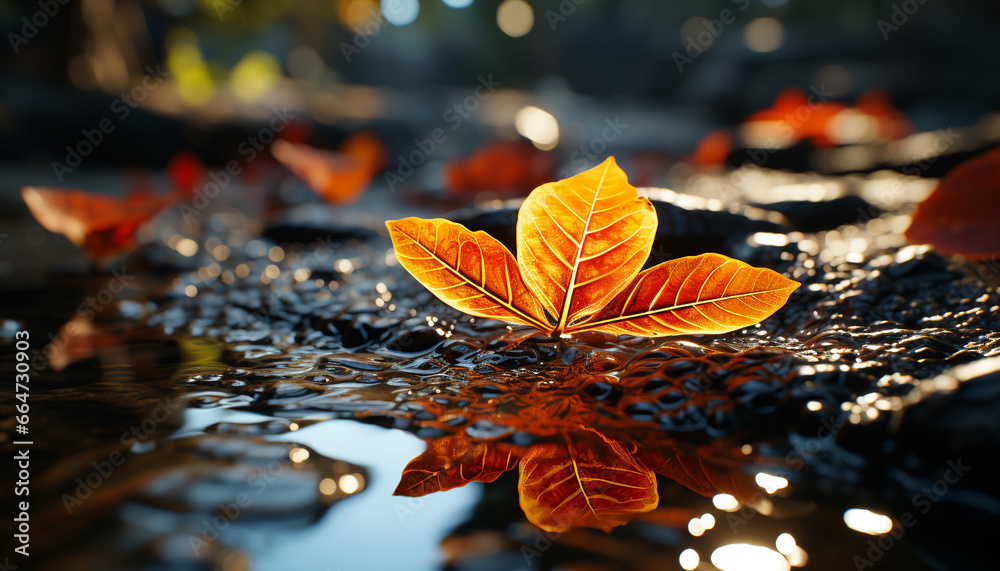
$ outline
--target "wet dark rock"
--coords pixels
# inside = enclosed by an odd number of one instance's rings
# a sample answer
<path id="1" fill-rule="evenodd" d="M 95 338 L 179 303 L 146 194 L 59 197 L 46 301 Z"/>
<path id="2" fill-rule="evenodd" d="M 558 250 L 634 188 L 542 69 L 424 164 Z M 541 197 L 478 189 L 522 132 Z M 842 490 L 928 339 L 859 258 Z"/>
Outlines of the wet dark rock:
<path id="1" fill-rule="evenodd" d="M 658 220 L 657 231 L 650 259 L 647 263 L 647 268 L 674 258 L 712 252 L 733 255 L 733 245 L 744 242 L 746 237 L 758 232 L 785 233 L 788 229 L 776 223 L 763 220 L 755 220 L 739 214 L 720 211 L 686 209 L 660 201 L 653 201 Z"/>
<path id="2" fill-rule="evenodd" d="M 385 348 L 389 351 L 394 351 L 399 353 L 414 354 L 424 353 L 432 350 L 445 342 L 444 338 L 431 328 L 420 328 L 401 332 L 398 336 L 387 343 Z"/>
<path id="3" fill-rule="evenodd" d="M 826 230 L 832 230 L 840 226 L 865 221 L 876 218 L 884 213 L 882 209 L 875 206 L 858 196 L 849 195 L 825 201 L 787 201 L 771 203 L 754 203 L 752 206 L 782 214 L 790 222 L 790 229 L 802 232 L 818 232 Z"/>
<path id="4" fill-rule="evenodd" d="M 615 387 L 608 383 L 601 381 L 596 381 L 585 386 L 583 390 L 596 401 L 601 401 L 613 399 L 616 392 Z"/>
<path id="5" fill-rule="evenodd" d="M 483 231 L 495 238 L 505 245 L 509 251 L 516 252 L 516 224 L 519 204 L 497 209 L 483 210 L 473 207 L 464 208 L 448 213 L 443 217 L 462 224 L 471 231 Z"/>

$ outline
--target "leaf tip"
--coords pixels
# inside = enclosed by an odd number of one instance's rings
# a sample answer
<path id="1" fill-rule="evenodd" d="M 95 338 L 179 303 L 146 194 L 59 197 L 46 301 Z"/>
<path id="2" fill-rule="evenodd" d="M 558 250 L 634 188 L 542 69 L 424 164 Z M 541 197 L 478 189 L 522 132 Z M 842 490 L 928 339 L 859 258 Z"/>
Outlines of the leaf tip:
<path id="1" fill-rule="evenodd" d="M 802 284 L 795 280 L 787 277 L 779 273 L 784 280 L 786 285 L 782 289 L 786 291 L 790 294 L 799 288 Z"/>

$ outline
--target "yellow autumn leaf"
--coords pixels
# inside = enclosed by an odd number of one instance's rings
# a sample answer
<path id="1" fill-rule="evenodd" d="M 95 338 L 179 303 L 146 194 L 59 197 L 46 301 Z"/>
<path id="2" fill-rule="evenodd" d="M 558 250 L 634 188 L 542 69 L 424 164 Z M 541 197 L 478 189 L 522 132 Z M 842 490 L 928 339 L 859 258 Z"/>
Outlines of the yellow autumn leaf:
<path id="1" fill-rule="evenodd" d="M 799 283 L 768 269 L 754 267 L 716 253 L 670 261 L 639 273 L 651 250 L 657 223 L 655 211 L 648 200 L 640 196 L 611 157 L 601 165 L 562 181 L 541 185 L 530 194 L 520 209 L 517 224 L 517 261 L 501 243 L 482 232 L 472 232 L 454 222 L 413 218 L 386 222 L 400 263 L 443 302 L 466 313 L 528 325 L 553 335 L 591 330 L 652 337 L 679 334 L 721 333 L 752 325 L 770 316 L 785 303 Z"/>

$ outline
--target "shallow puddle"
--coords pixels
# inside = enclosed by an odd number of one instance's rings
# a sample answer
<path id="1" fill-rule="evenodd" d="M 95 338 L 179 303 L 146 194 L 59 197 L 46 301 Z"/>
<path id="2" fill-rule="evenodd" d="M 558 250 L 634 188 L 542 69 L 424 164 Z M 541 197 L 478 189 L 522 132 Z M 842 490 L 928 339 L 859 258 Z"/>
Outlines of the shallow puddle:
<path id="1" fill-rule="evenodd" d="M 136 277 L 102 303 L 109 275 L 69 276 L 32 295 L 67 320 L 42 319 L 38 310 L 10 308 L 4 328 L 4 367 L 12 368 L 14 331 L 29 329 L 36 351 L 51 338 L 47 364 L 32 379 L 33 558 L 39 569 L 591 569 L 860 569 L 987 568 L 987 551 L 958 529 L 996 529 L 1000 511 L 996 482 L 998 379 L 998 303 L 994 274 L 983 265 L 960 265 L 902 241 L 905 214 L 885 214 L 858 225 L 823 219 L 822 202 L 803 203 L 783 219 L 750 189 L 740 189 L 732 204 L 757 203 L 722 213 L 697 203 L 690 212 L 662 202 L 653 262 L 710 249 L 787 274 L 803 283 L 784 308 L 761 325 L 724 335 L 645 339 L 586 333 L 565 339 L 531 335 L 529 330 L 460 314 L 440 304 L 399 267 L 374 215 L 332 235 L 300 218 L 256 237 L 234 212 L 213 212 L 195 236 L 161 232 L 124 271 Z M 512 211 L 466 211 L 459 220 L 502 238 Z M 72 317 L 78 301 L 93 298 L 101 308 L 91 317 Z M 197 255 L 181 255 L 186 240 L 196 242 Z"/>

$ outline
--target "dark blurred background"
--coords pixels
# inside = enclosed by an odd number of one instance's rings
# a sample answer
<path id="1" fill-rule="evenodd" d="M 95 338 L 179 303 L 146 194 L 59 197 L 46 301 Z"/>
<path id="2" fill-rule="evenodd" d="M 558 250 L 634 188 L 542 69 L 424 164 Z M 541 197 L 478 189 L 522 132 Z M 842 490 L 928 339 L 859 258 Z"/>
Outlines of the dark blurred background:
<path id="1" fill-rule="evenodd" d="M 683 155 L 710 130 L 737 122 L 768 105 L 784 87 L 822 88 L 831 100 L 852 102 L 866 90 L 880 89 L 919 131 L 974 124 L 1000 104 L 1000 45 L 995 40 L 1000 7 L 996 2 L 965 0 L 857 0 L 821 3 L 798 0 L 629 1 L 363 0 L 38 0 L 0 3 L 0 25 L 6 41 L 0 55 L 0 160 L 46 173 L 87 130 L 109 117 L 116 129 L 86 159 L 88 167 L 130 165 L 161 169 L 176 150 L 189 147 L 210 163 L 233 157 L 238 139 L 277 108 L 286 108 L 335 134 L 374 124 L 396 152 L 441 124 L 446 109 L 474 91 L 482 76 L 500 84 L 501 97 L 491 98 L 474 115 L 475 128 L 462 131 L 444 155 L 461 155 L 481 139 L 514 137 L 516 109 L 531 103 L 554 115 L 559 123 L 558 149 L 569 153 L 599 134 L 606 118 L 618 114 L 629 129 L 609 150 L 652 148 Z"/>

